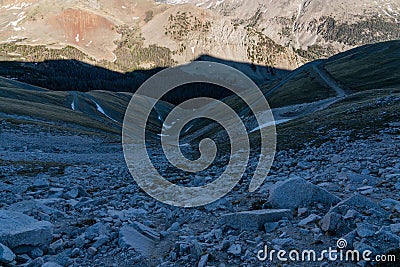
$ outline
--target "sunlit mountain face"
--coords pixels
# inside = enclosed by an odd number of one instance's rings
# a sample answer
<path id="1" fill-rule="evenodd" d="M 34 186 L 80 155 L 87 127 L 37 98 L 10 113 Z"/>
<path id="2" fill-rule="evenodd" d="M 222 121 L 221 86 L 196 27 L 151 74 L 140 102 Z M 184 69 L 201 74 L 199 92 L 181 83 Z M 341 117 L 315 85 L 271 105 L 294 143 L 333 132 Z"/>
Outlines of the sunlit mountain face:
<path id="1" fill-rule="evenodd" d="M 245 74 L 252 75 L 256 80 L 281 77 L 274 69 L 292 70 L 314 59 L 329 57 L 336 53 L 366 44 L 399 38 L 398 25 L 399 4 L 395 1 L 353 1 L 341 2 L 335 1 L 327 3 L 315 0 L 309 1 L 252 1 L 248 0 L 238 1 L 227 0 L 223 1 L 154 1 L 146 0 L 124 1 L 45 1 L 41 0 L 13 1 L 1 1 L 0 12 L 0 56 L 6 60 L 39 61 L 57 59 L 74 59 L 124 72 L 137 69 L 163 67 L 186 63 L 205 55 L 224 60 L 254 64 L 253 71 Z M 263 67 L 273 68 L 266 71 Z"/>

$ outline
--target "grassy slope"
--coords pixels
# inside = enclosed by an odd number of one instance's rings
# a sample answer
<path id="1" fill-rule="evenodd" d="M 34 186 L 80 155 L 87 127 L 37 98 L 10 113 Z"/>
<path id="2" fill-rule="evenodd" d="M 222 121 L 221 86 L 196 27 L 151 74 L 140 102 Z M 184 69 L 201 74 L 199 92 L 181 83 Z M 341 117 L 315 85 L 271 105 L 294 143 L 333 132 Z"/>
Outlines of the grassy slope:
<path id="1" fill-rule="evenodd" d="M 400 40 L 363 46 L 336 55 L 323 62 L 321 67 L 325 69 L 330 75 L 335 80 L 346 89 L 349 94 L 372 89 L 394 87 L 400 83 Z M 268 97 L 268 101 L 273 108 L 296 104 L 312 102 L 330 97 L 335 96 L 335 92 L 327 86 L 325 82 L 315 72 L 311 67 L 308 67 L 296 75 Z M 262 87 L 261 90 L 266 93 L 277 84 L 270 83 Z"/>
<path id="2" fill-rule="evenodd" d="M 400 40 L 369 45 L 336 55 L 326 62 L 324 67 L 333 77 L 349 88 L 350 93 L 379 88 L 391 87 L 400 84 Z"/>
<path id="3" fill-rule="evenodd" d="M 286 83 L 278 90 L 269 96 L 268 99 L 271 108 L 283 107 L 284 106 L 297 104 L 313 102 L 335 96 L 335 91 L 328 87 L 315 71 L 310 68 L 298 74 Z"/>
<path id="4" fill-rule="evenodd" d="M 335 135 L 333 129 L 340 131 L 348 131 L 352 133 L 374 131 L 383 128 L 388 121 L 399 121 L 399 103 L 395 101 L 382 105 L 379 98 L 386 97 L 398 97 L 400 84 L 398 71 L 400 59 L 399 49 L 400 41 L 394 41 L 359 48 L 334 56 L 322 64 L 334 79 L 351 88 L 349 96 L 325 110 L 307 116 L 278 126 L 278 136 L 281 147 L 295 147 L 308 142 L 322 142 Z M 121 125 L 114 122 L 98 112 L 93 100 L 100 104 L 111 117 L 122 122 L 126 106 L 132 96 L 128 93 L 121 93 L 101 91 L 93 91 L 86 93 L 80 93 L 78 98 L 80 111 L 71 111 L 72 96 L 67 92 L 41 91 L 24 84 L 5 79 L 0 79 L 0 112 L 11 114 L 30 116 L 36 119 L 71 124 L 90 130 L 119 134 Z M 305 68 L 270 96 L 270 103 L 272 107 L 313 101 L 332 96 L 333 92 L 311 68 Z M 157 132 L 162 124 L 157 115 L 164 117 L 174 107 L 167 103 L 160 103 L 156 112 L 152 113 L 148 125 L 151 131 Z M 242 103 L 234 97 L 229 97 L 223 100 L 242 115 L 246 113 Z M 141 114 L 134 114 L 131 116 L 141 116 Z M 265 93 L 269 88 L 263 88 Z M 200 129 L 204 125 L 197 125 Z M 384 89 L 389 87 L 396 89 Z"/>
<path id="5" fill-rule="evenodd" d="M 75 130 L 87 132 L 107 134 L 120 135 L 126 108 L 132 96 L 132 93 L 101 91 L 92 91 L 87 93 L 77 92 L 50 91 L 0 77 L 0 117 L 20 123 L 24 123 L 46 124 L 63 128 L 67 131 Z M 149 129 L 153 131 L 160 129 L 162 122 L 158 119 L 158 115 L 165 117 L 173 106 L 170 104 L 160 101 L 157 106 L 158 113 L 152 113 L 149 122 Z M 111 119 L 99 112 L 94 102 L 98 103 Z M 71 103 L 75 100 L 72 94 L 76 94 L 76 110 L 72 110 Z M 139 113 L 134 116 L 140 116 Z M 1 113 L 9 115 L 1 115 Z"/>
<path id="6" fill-rule="evenodd" d="M 386 129 L 391 122 L 400 122 L 400 85 L 395 89 L 379 89 L 360 92 L 354 94 L 322 111 L 317 112 L 308 116 L 282 124 L 277 126 L 278 146 L 279 149 L 299 149 L 308 144 L 319 145 L 338 136 L 347 136 L 351 139 L 358 138 L 365 138 Z"/>

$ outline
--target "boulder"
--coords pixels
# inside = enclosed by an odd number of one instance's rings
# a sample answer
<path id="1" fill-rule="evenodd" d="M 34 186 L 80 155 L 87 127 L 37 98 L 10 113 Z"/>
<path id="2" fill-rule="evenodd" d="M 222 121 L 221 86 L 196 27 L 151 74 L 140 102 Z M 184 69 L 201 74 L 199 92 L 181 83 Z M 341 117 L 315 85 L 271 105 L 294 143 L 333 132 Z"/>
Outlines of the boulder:
<path id="1" fill-rule="evenodd" d="M 400 223 L 396 223 L 398 224 L 392 224 L 391 223 L 390 228 L 393 233 L 400 233 Z"/>
<path id="2" fill-rule="evenodd" d="M 226 214 L 221 217 L 221 224 L 229 226 L 236 229 L 245 230 L 258 230 L 262 229 L 267 222 L 276 222 L 280 220 L 285 217 L 288 218 L 292 218 L 292 214 L 291 210 L 287 209 L 267 209 L 263 210 L 246 211 Z"/>
<path id="3" fill-rule="evenodd" d="M 121 228 L 119 232 L 119 246 L 124 247 L 132 248 L 141 253 L 143 256 L 148 257 L 152 255 L 155 247 L 159 241 L 154 239 L 147 235 L 143 234 L 134 226 L 126 225 Z"/>
<path id="4" fill-rule="evenodd" d="M 360 213 L 362 213 L 366 211 L 367 210 L 373 210 L 375 215 L 382 217 L 388 216 L 388 213 L 383 209 L 376 203 L 372 201 L 368 198 L 357 193 L 351 197 L 347 199 L 340 202 L 331 209 L 330 212 L 334 212 L 338 213 L 342 215 L 346 215 L 349 210 L 354 210 Z"/>
<path id="5" fill-rule="evenodd" d="M 53 226 L 50 222 L 44 221 L 38 221 L 33 218 L 26 215 L 18 212 L 14 212 L 10 211 L 0 210 L 0 242 L 12 249 L 21 246 L 37 246 L 48 245 L 52 238 Z"/>
<path id="6" fill-rule="evenodd" d="M 344 174 L 345 176 L 351 184 L 363 184 L 372 185 L 376 185 L 378 181 L 378 179 L 370 175 L 366 174 L 360 174 L 352 172 L 349 172 Z"/>
<path id="7" fill-rule="evenodd" d="M 343 223 L 343 219 L 341 215 L 337 213 L 333 212 L 329 212 L 324 216 L 320 222 L 321 229 L 326 232 L 335 232 L 340 228 L 342 227 Z"/>
<path id="8" fill-rule="evenodd" d="M 33 185 L 34 188 L 48 188 L 50 185 L 48 180 L 44 178 L 38 178 L 34 180 Z"/>
<path id="9" fill-rule="evenodd" d="M 236 256 L 240 255 L 242 251 L 241 246 L 240 244 L 232 244 L 229 248 L 227 252 L 229 253 L 227 254 L 231 254 L 235 256 Z"/>
<path id="10" fill-rule="evenodd" d="M 357 227 L 356 231 L 358 236 L 362 238 L 371 237 L 375 235 L 376 230 L 375 230 L 373 225 L 365 223 L 356 223 Z"/>
<path id="11" fill-rule="evenodd" d="M 16 255 L 6 246 L 0 243 L 0 263 L 4 263 L 6 264 L 10 263 L 15 260 Z"/>
<path id="12" fill-rule="evenodd" d="M 306 226 L 306 225 L 314 222 L 320 219 L 321 219 L 321 217 L 315 214 L 310 214 L 309 216 L 301 220 L 298 224 L 300 226 Z"/>
<path id="13" fill-rule="evenodd" d="M 26 267 L 42 267 L 44 263 L 44 259 L 42 257 L 38 257 L 40 258 L 37 258 L 27 264 Z"/>
<path id="14" fill-rule="evenodd" d="M 334 205 L 340 201 L 340 199 L 334 195 L 324 189 L 317 186 L 301 178 L 293 178 L 286 181 L 278 183 L 271 189 L 269 199 L 269 203 L 275 208 L 295 209 L 299 207 L 311 205 L 318 203 L 330 206 Z"/>

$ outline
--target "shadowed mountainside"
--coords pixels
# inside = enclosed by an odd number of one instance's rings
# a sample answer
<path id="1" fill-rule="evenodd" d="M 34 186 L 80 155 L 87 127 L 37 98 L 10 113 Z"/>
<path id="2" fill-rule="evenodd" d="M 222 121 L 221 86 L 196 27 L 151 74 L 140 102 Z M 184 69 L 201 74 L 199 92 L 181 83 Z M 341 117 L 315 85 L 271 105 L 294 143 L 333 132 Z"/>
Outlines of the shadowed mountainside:
<path id="1" fill-rule="evenodd" d="M 56 91 L 75 91 L 86 92 L 96 90 L 102 90 L 116 92 L 135 92 L 143 82 L 164 68 L 158 68 L 146 70 L 138 70 L 131 72 L 123 73 L 114 71 L 75 60 L 48 60 L 50 61 L 37 62 L 0 61 L 0 76 Z M 255 82 L 259 84 L 266 81 L 259 78 L 264 73 L 272 73 L 277 77 L 285 76 L 289 71 L 278 69 L 272 67 L 229 61 L 211 57 L 212 56 L 204 55 L 195 60 L 216 62 L 231 66 L 241 71 L 251 78 Z M 231 94 L 229 90 L 215 90 L 215 88 L 200 86 L 194 89 L 192 85 L 190 88 L 182 88 L 183 98 L 176 94 L 165 99 L 167 101 L 174 103 L 179 103 L 184 98 L 191 97 L 205 94 L 219 99 L 227 96 Z"/>
<path id="2" fill-rule="evenodd" d="M 284 78 L 266 82 L 261 88 L 273 109 L 275 118 L 283 123 L 280 127 L 296 127 L 296 131 L 290 131 L 286 139 L 302 138 L 305 131 L 302 127 L 311 121 L 313 126 L 329 123 L 340 119 L 340 116 L 330 116 L 331 111 L 335 114 L 345 111 L 346 127 L 350 127 L 356 113 L 350 112 L 349 109 L 357 111 L 361 105 L 365 119 L 355 120 L 360 127 L 373 119 L 369 115 L 374 106 L 382 102 L 381 98 L 389 97 L 392 107 L 385 112 L 377 106 L 375 115 L 379 121 L 379 110 L 388 114 L 390 120 L 396 108 L 397 91 L 400 84 L 400 77 L 397 71 L 400 60 L 400 41 L 391 41 L 361 47 L 337 55 L 329 59 L 312 62 L 288 74 Z M 64 89 L 55 87 L 58 91 L 37 87 L 18 81 L 4 78 L 0 79 L 0 94 L 1 112 L 5 118 L 15 120 L 24 120 L 62 125 L 88 131 L 119 134 L 126 108 L 133 92 L 116 92 L 124 90 L 113 87 L 108 91 L 103 90 L 107 84 L 117 85 L 119 77 L 122 84 L 134 79 L 138 73 L 145 80 L 155 70 L 122 74 L 74 61 L 53 62 L 58 69 L 45 73 L 52 66 L 47 62 L 30 64 L 15 62 L 1 62 L 0 67 L 1 74 L 11 78 L 22 77 L 28 79 L 36 76 L 36 83 L 45 86 L 48 81 L 57 81 L 57 74 L 64 75 L 66 83 Z M 193 90 L 193 86 L 179 88 L 164 101 L 160 101 L 149 119 L 148 127 L 155 136 L 159 133 L 165 117 L 174 106 L 173 104 L 201 95 L 221 99 L 244 117 L 251 116 L 236 96 L 226 96 L 227 92 L 210 87 L 199 86 L 197 90 Z M 203 123 L 198 124 L 186 133 L 196 136 L 193 131 L 201 130 Z M 316 129 L 309 133 L 314 138 Z M 88 83 L 80 88 L 79 83 Z M 329 120 L 323 123 L 321 118 Z M 317 118 L 321 123 L 314 123 Z M 334 122 L 335 125 L 344 123 Z M 353 72 L 352 76 L 346 75 Z"/>

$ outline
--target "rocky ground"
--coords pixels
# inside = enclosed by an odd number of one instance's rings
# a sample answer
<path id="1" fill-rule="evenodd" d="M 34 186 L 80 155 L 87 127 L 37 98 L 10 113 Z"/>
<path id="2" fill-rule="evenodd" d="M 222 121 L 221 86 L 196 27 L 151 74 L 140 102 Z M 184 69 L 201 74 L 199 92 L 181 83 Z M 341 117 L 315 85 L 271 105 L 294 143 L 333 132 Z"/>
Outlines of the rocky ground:
<path id="1" fill-rule="evenodd" d="M 299 151 L 290 150 L 278 151 L 272 170 L 261 189 L 253 194 L 247 192 L 246 180 L 225 197 L 215 203 L 196 209 L 175 208 L 158 202 L 139 189 L 130 175 L 125 163 L 119 138 L 89 135 L 36 124 L 17 122 L 9 119 L 1 121 L 0 147 L 0 266 L 200 266 L 351 266 L 355 265 L 368 266 L 367 262 L 346 262 L 323 260 L 310 263 L 291 261 L 260 261 L 257 257 L 258 251 L 267 246 L 269 250 L 299 250 L 312 249 L 319 252 L 330 247 L 336 250 L 338 238 L 347 240 L 347 249 L 370 250 L 375 254 L 395 254 L 398 261 L 387 266 L 398 266 L 400 242 L 400 123 L 393 123 L 384 131 L 364 139 L 350 140 L 344 135 L 316 147 L 311 146 Z"/>

